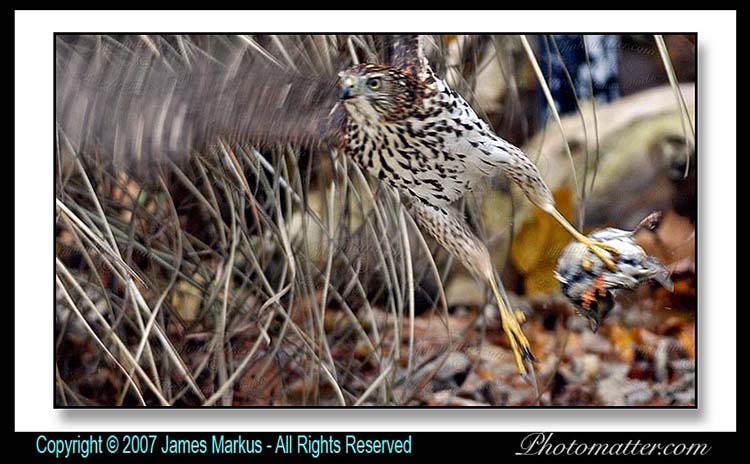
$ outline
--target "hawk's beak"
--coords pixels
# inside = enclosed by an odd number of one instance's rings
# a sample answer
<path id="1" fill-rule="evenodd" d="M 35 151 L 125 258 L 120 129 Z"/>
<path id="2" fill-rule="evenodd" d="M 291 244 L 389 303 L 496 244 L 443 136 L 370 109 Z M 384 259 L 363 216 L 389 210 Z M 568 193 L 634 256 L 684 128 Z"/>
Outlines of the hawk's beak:
<path id="1" fill-rule="evenodd" d="M 356 87 L 356 82 L 354 78 L 350 76 L 345 76 L 341 81 L 341 99 L 345 100 L 357 96 Z"/>

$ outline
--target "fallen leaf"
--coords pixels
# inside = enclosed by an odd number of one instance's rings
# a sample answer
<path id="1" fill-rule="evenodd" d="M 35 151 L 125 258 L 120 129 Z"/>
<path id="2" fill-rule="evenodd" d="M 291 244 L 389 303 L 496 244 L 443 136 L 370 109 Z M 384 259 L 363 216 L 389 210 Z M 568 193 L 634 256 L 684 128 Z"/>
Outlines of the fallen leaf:
<path id="1" fill-rule="evenodd" d="M 558 291 L 559 285 L 554 276 L 554 271 L 559 257 L 563 249 L 571 240 L 571 235 L 550 215 L 535 207 L 532 218 L 524 223 L 514 240 L 511 253 L 512 262 L 515 267 L 524 278 L 526 295 L 544 294 Z M 553 193 L 558 208 L 565 217 L 572 218 L 575 210 L 573 196 L 569 187 L 563 187 Z"/>

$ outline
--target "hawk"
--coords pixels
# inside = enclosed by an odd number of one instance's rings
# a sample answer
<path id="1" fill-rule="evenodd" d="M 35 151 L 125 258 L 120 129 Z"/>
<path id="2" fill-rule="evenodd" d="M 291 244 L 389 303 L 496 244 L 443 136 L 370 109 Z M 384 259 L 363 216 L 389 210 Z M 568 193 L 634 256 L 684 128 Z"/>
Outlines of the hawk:
<path id="1" fill-rule="evenodd" d="M 613 271 L 617 250 L 588 238 L 575 229 L 557 209 L 552 195 L 535 164 L 518 148 L 501 138 L 479 117 L 465 99 L 434 73 L 425 57 L 422 37 L 417 35 L 379 36 L 382 46 L 381 63 L 354 64 L 330 63 L 331 75 L 312 74 L 296 65 L 290 68 L 261 53 L 249 53 L 259 47 L 249 38 L 224 39 L 246 41 L 246 47 L 229 47 L 203 37 L 192 37 L 193 43 L 208 42 L 200 51 L 177 39 L 141 37 L 132 47 L 102 36 L 57 36 L 56 121 L 67 145 L 77 151 L 103 153 L 115 163 L 125 161 L 158 162 L 166 157 L 182 156 L 192 150 L 209 149 L 219 141 L 257 144 L 290 143 L 305 147 L 337 148 L 371 175 L 399 192 L 419 225 L 476 276 L 490 284 L 520 373 L 526 373 L 525 361 L 533 359 L 529 343 L 500 291 L 486 245 L 473 233 L 460 212 L 451 205 L 486 178 L 506 174 L 534 204 L 554 217 L 563 227 Z"/>

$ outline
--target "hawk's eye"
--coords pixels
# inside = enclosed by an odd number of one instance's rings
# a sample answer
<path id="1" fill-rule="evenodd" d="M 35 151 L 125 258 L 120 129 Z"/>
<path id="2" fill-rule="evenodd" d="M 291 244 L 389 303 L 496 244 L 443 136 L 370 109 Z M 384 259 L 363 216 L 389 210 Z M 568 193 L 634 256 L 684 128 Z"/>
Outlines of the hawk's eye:
<path id="1" fill-rule="evenodd" d="M 378 90 L 381 88 L 382 84 L 382 79 L 378 77 L 375 77 L 368 79 L 366 83 L 367 87 L 371 90 Z"/>

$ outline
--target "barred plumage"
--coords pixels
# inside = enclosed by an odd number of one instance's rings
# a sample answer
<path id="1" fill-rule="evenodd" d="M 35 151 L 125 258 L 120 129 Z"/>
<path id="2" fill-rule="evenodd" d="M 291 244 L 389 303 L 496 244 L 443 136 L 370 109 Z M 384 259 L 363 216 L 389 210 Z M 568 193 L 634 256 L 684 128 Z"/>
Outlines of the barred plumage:
<path id="1" fill-rule="evenodd" d="M 363 94 L 363 99 L 350 98 L 343 101 L 348 115 L 345 133 L 345 145 L 347 153 L 372 175 L 396 187 L 406 195 L 429 205 L 447 206 L 477 186 L 480 180 L 503 173 L 515 181 L 534 203 L 542 207 L 554 204 L 553 198 L 536 167 L 521 150 L 496 135 L 461 96 L 435 75 L 427 64 L 422 68 L 420 80 L 391 68 L 369 64 L 357 66 L 343 73 L 341 78 L 362 81 L 379 78 L 384 81 L 382 89 Z"/>
<path id="2" fill-rule="evenodd" d="M 519 371 L 525 373 L 524 359 L 533 359 L 529 344 L 498 286 L 487 248 L 471 231 L 462 216 L 450 205 L 478 185 L 482 179 L 502 174 L 507 175 L 534 204 L 551 214 L 608 267 L 615 267 L 611 257 L 617 252 L 613 247 L 600 244 L 580 234 L 556 209 L 554 200 L 538 169 L 521 150 L 496 135 L 461 96 L 436 75 L 422 56 L 419 62 L 399 69 L 375 64 L 365 64 L 352 67 L 340 74 L 343 106 L 347 115 L 342 145 L 346 153 L 370 174 L 399 191 L 409 202 L 417 223 L 479 278 L 490 282 L 500 311 L 504 329 L 509 337 Z"/>

